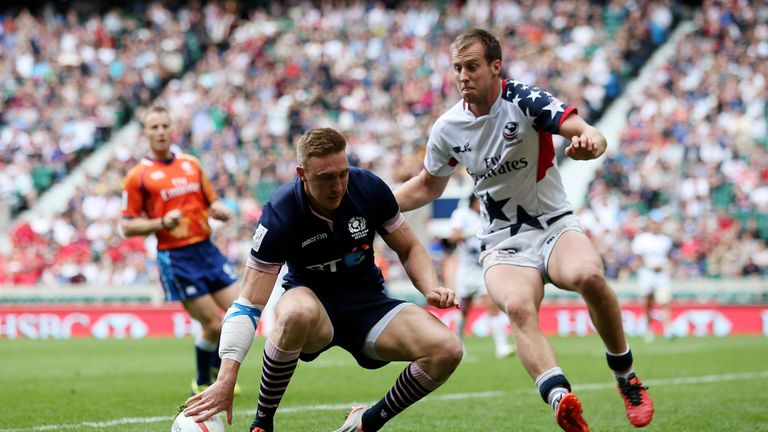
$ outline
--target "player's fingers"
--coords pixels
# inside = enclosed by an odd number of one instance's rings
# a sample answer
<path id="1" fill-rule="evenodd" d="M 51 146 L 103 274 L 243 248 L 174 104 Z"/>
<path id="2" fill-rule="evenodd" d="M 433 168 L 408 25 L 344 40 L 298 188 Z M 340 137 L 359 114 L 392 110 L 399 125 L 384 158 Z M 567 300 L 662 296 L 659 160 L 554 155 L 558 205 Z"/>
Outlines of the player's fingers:
<path id="1" fill-rule="evenodd" d="M 452 307 L 458 309 L 460 309 L 460 304 L 458 300 L 456 299 L 455 294 L 452 300 Z"/>
<path id="2" fill-rule="evenodd" d="M 217 413 L 214 409 L 210 409 L 203 412 L 198 415 L 198 416 L 194 417 L 194 421 L 197 422 L 203 422 L 207 420 Z"/>
<path id="3" fill-rule="evenodd" d="M 574 148 L 575 149 L 582 147 L 582 137 L 577 135 L 572 137 L 571 144 Z"/>
<path id="4" fill-rule="evenodd" d="M 198 402 L 194 404 L 189 406 L 183 410 L 183 412 L 186 416 L 190 416 L 197 415 L 202 409 Z"/>
<path id="5" fill-rule="evenodd" d="M 428 303 L 432 306 L 439 308 L 443 308 L 443 294 L 437 291 L 434 291 L 429 294 L 428 299 Z"/>
<path id="6" fill-rule="evenodd" d="M 189 397 L 185 402 L 185 406 L 189 407 L 190 406 L 195 403 L 202 398 L 201 394 L 197 394 Z"/>
<path id="7" fill-rule="evenodd" d="M 596 151 L 597 147 L 597 141 L 595 137 L 594 136 L 590 136 L 588 139 L 588 143 L 589 145 L 588 147 L 591 153 L 593 153 Z"/>
<path id="8" fill-rule="evenodd" d="M 446 307 L 457 308 L 459 308 L 459 304 L 457 300 L 456 299 L 455 292 L 450 292 L 447 301 Z"/>
<path id="9" fill-rule="evenodd" d="M 226 410 L 227 423 L 230 425 L 232 425 L 233 415 L 233 408 L 232 404 L 229 404 Z"/>

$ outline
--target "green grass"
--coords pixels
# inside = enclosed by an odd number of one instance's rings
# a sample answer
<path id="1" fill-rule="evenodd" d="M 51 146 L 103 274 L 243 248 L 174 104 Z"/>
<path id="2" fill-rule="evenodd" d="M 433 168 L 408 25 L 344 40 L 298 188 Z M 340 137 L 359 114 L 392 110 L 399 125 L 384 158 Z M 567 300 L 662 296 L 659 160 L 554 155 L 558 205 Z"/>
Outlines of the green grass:
<path id="1" fill-rule="evenodd" d="M 0 340 L 0 431 L 64 430 L 69 431 L 168 431 L 177 407 L 186 399 L 193 372 L 193 343 L 188 339 L 98 340 L 82 339 L 74 340 Z M 646 344 L 640 340 L 631 340 L 638 374 L 649 385 L 656 404 L 655 420 L 645 431 L 768 431 L 768 340 L 764 337 L 730 337 L 726 338 L 689 338 Z M 390 422 L 384 431 L 558 431 L 548 406 L 544 404 L 517 359 L 494 359 L 489 338 L 467 338 L 467 356 L 451 379 L 434 393 Z M 349 406 L 356 402 L 376 402 L 389 387 L 405 365 L 399 362 L 373 372 L 359 368 L 346 352 L 334 348 L 312 363 L 300 364 L 276 417 L 276 431 L 332 431 L 340 425 Z M 552 338 L 562 366 L 584 404 L 585 416 L 594 431 L 632 431 L 604 360 L 601 342 L 596 338 Z M 227 430 L 246 431 L 256 406 L 263 340 L 258 340 L 240 373 L 240 382 L 245 392 L 235 400 L 235 421 Z"/>

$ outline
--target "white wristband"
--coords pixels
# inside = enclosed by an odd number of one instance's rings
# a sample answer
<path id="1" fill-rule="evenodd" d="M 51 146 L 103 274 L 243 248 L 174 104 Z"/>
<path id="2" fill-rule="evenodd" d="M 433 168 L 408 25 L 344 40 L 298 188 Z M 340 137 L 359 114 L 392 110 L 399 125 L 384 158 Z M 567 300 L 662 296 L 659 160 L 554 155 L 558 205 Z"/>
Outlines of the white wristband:
<path id="1" fill-rule="evenodd" d="M 261 314 L 261 308 L 254 306 L 245 298 L 237 298 L 228 310 L 224 318 L 220 339 L 219 356 L 223 359 L 230 359 L 241 363 L 249 350 L 255 337 L 258 324 Z"/>

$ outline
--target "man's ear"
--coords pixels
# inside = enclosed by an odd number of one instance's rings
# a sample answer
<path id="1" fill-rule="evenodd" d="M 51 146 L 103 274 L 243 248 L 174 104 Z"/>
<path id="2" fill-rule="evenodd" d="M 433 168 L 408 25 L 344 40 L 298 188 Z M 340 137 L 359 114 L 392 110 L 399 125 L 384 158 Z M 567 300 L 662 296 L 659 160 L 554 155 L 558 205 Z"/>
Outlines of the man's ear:
<path id="1" fill-rule="evenodd" d="M 302 181 L 306 181 L 306 174 L 305 169 L 301 166 L 296 166 L 296 172 L 299 177 Z"/>

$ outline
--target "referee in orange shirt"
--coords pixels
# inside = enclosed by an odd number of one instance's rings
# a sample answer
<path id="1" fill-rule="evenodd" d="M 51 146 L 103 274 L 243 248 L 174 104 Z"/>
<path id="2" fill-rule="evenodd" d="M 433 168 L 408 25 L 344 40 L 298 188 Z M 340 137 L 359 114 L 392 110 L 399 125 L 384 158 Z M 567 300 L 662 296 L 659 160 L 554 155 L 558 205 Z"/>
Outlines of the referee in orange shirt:
<path id="1" fill-rule="evenodd" d="M 229 209 L 218 198 L 210 182 L 203 172 L 199 161 L 192 156 L 171 153 L 171 120 L 169 111 L 161 106 L 151 106 L 142 117 L 143 131 L 149 142 L 151 153 L 128 172 L 124 187 L 121 231 L 127 236 L 156 234 L 157 240 L 157 259 L 161 281 L 167 301 L 180 301 L 191 317 L 202 325 L 202 333 L 195 342 L 197 377 L 192 383 L 192 393 L 196 395 L 212 383 L 220 365 L 218 346 L 222 323 L 221 311 L 225 311 L 237 297 L 236 275 L 224 256 L 210 240 L 211 229 L 208 223 L 208 216 L 226 222 L 230 217 Z"/>

